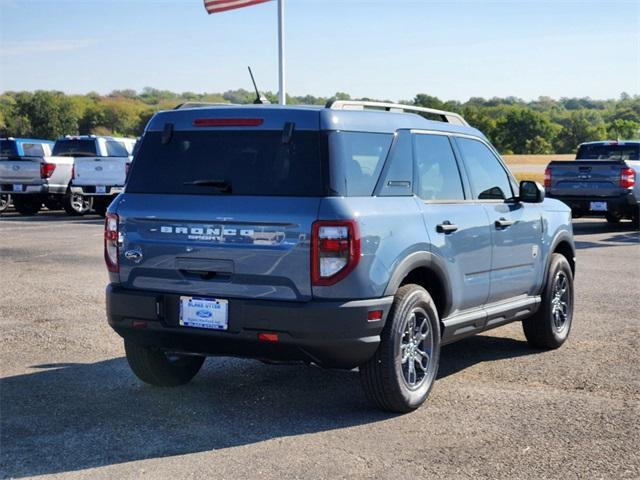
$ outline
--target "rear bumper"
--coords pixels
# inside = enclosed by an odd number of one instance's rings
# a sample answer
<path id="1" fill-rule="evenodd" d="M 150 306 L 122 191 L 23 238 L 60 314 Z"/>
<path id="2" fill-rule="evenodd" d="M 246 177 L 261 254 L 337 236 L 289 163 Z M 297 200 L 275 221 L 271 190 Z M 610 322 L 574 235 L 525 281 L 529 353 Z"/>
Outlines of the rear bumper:
<path id="1" fill-rule="evenodd" d="M 107 197 L 114 196 L 120 193 L 124 190 L 124 186 L 105 186 L 105 192 L 96 192 L 97 189 L 95 185 L 88 186 L 82 185 L 83 186 L 73 185 L 71 187 L 71 192 L 81 194 L 85 196 L 96 196 Z"/>
<path id="2" fill-rule="evenodd" d="M 547 196 L 561 201 L 566 204 L 574 211 L 578 211 L 584 214 L 603 215 L 607 212 L 601 211 L 590 211 L 590 202 L 606 202 L 607 206 L 607 211 L 622 212 L 620 213 L 629 212 L 634 208 L 638 206 L 639 199 L 635 197 L 633 191 L 630 191 L 622 195 L 601 197 L 595 196 L 588 196 L 558 195 L 551 193 L 547 193 Z"/>
<path id="3" fill-rule="evenodd" d="M 64 195 L 66 191 L 66 186 L 56 185 L 50 185 L 46 183 L 40 184 L 18 184 L 20 183 L 10 184 L 2 183 L 0 186 L 0 193 L 16 195 Z M 14 185 L 20 185 L 20 190 L 14 190 Z"/>
<path id="4" fill-rule="evenodd" d="M 306 361 L 333 368 L 353 368 L 371 359 L 379 344 L 381 332 L 394 297 L 351 301 L 313 301 L 304 303 L 242 299 L 229 299 L 229 321 L 228 330 L 223 332 L 210 330 L 181 327 L 178 322 L 180 295 L 127 290 L 112 284 L 106 289 L 107 315 L 109 323 L 115 331 L 125 339 L 142 345 L 175 351 L 213 355 L 241 356 L 282 361 Z M 278 334 L 278 341 L 273 343 L 257 341 L 259 332 Z M 369 322 L 366 315 L 373 310 L 383 310 L 382 320 Z"/>

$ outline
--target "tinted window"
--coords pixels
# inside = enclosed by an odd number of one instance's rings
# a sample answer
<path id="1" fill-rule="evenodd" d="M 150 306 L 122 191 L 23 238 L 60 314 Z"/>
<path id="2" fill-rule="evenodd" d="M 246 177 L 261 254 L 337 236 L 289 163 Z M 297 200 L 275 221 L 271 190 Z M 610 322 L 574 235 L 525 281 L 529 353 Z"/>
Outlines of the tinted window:
<path id="1" fill-rule="evenodd" d="M 55 143 L 52 154 L 55 156 L 77 156 L 79 157 L 86 156 L 90 157 L 97 156 L 96 145 L 96 141 L 92 139 L 88 140 L 67 139 L 57 140 Z"/>
<path id="2" fill-rule="evenodd" d="M 341 195 L 350 196 L 370 196 L 373 192 L 388 153 L 393 138 L 393 134 L 385 134 L 354 132 L 334 132 L 330 135 L 329 146 L 330 144 L 331 181 L 332 189 Z"/>
<path id="3" fill-rule="evenodd" d="M 440 135 L 416 134 L 414 143 L 417 183 L 417 192 L 419 197 L 425 200 L 464 200 L 464 194 L 459 169 L 448 137 Z"/>
<path id="4" fill-rule="evenodd" d="M 111 140 L 107 140 L 106 143 L 107 156 L 122 157 L 128 157 L 129 154 L 123 143 Z"/>
<path id="5" fill-rule="evenodd" d="M 585 160 L 640 160 L 640 145 L 636 144 L 592 144 L 590 145 L 583 145 L 579 147 L 576 157 L 576 159 Z"/>
<path id="6" fill-rule="evenodd" d="M 272 196 L 324 196 L 320 149 L 320 136 L 318 132 L 294 131 L 289 143 L 283 143 L 283 131 L 174 131 L 170 141 L 163 145 L 161 132 L 149 132 L 144 135 L 135 157 L 126 192 L 135 193 L 184 194 L 213 195 L 218 194 Z"/>
<path id="7" fill-rule="evenodd" d="M 11 140 L 0 140 L 0 155 L 7 157 L 17 156 L 18 154 L 16 147 L 15 141 Z"/>
<path id="8" fill-rule="evenodd" d="M 406 130 L 401 130 L 397 132 L 397 137 L 386 162 L 379 195 L 382 196 L 409 196 L 413 195 L 412 183 L 413 177 L 412 134 Z"/>
<path id="9" fill-rule="evenodd" d="M 497 158 L 489 148 L 483 143 L 479 141 L 465 138 L 457 138 L 457 142 L 462 153 L 473 192 L 474 198 L 483 200 L 508 199 L 513 197 L 509 178 L 506 172 Z"/>
<path id="10" fill-rule="evenodd" d="M 23 143 L 22 145 L 23 151 L 25 156 L 37 156 L 41 157 L 44 156 L 44 152 L 43 148 L 41 144 L 27 143 Z"/>

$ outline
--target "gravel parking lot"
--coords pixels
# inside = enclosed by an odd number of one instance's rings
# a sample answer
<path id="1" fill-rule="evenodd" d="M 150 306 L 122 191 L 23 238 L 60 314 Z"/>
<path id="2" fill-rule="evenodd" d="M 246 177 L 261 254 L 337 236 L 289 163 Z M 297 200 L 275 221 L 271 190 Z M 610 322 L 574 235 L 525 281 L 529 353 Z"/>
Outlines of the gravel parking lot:
<path id="1" fill-rule="evenodd" d="M 210 358 L 192 384 L 176 389 L 157 389 L 141 384 L 128 369 L 120 339 L 105 321 L 103 292 L 107 279 L 102 258 L 102 220 L 96 217 L 71 218 L 53 211 L 31 218 L 5 214 L 0 219 L 0 352 L 1 477 L 25 477 L 43 475 L 70 478 L 361 478 L 636 478 L 640 478 L 640 240 L 629 228 L 611 228 L 602 220 L 579 219 L 574 226 L 578 250 L 577 296 L 573 330 L 568 343 L 557 351 L 541 352 L 528 348 L 518 323 L 443 348 L 439 378 L 425 407 L 403 416 L 380 413 L 367 405 L 355 372 L 325 371 L 313 367 L 264 365 L 258 361 Z"/>

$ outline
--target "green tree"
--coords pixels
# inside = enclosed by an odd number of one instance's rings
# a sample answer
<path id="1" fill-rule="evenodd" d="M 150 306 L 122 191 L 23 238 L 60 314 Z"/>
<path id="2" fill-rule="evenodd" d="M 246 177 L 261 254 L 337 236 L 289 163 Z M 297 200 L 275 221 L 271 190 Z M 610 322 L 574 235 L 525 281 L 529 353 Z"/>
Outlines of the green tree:
<path id="1" fill-rule="evenodd" d="M 530 109 L 526 108 L 515 107 L 508 110 L 506 114 L 496 122 L 495 136 L 494 140 L 498 149 L 502 151 L 510 151 L 516 154 L 532 153 L 528 150 L 527 142 L 530 142 L 529 147 L 534 146 L 539 147 L 540 143 L 537 137 L 545 139 L 550 145 L 556 134 L 557 129 L 547 117 L 540 113 Z"/>
<path id="2" fill-rule="evenodd" d="M 640 123 L 631 120 L 617 119 L 611 122 L 607 130 L 609 139 L 636 139 L 640 138 Z"/>
<path id="3" fill-rule="evenodd" d="M 586 141 L 602 140 L 606 138 L 607 133 L 605 124 L 601 116 L 597 111 L 578 110 L 570 112 L 569 116 L 559 121 L 561 128 L 553 143 L 557 153 L 569 153 L 575 151 L 577 145 Z"/>

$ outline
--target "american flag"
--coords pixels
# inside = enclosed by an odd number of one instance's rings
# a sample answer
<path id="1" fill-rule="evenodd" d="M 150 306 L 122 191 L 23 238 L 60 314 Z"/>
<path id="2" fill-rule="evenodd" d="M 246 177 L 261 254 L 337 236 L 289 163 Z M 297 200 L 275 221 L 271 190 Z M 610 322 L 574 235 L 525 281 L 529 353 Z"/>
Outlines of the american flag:
<path id="1" fill-rule="evenodd" d="M 211 14 L 225 11 L 244 7 L 258 4 L 267 2 L 272 0 L 204 0 L 204 4 L 205 8 L 209 14 Z"/>

